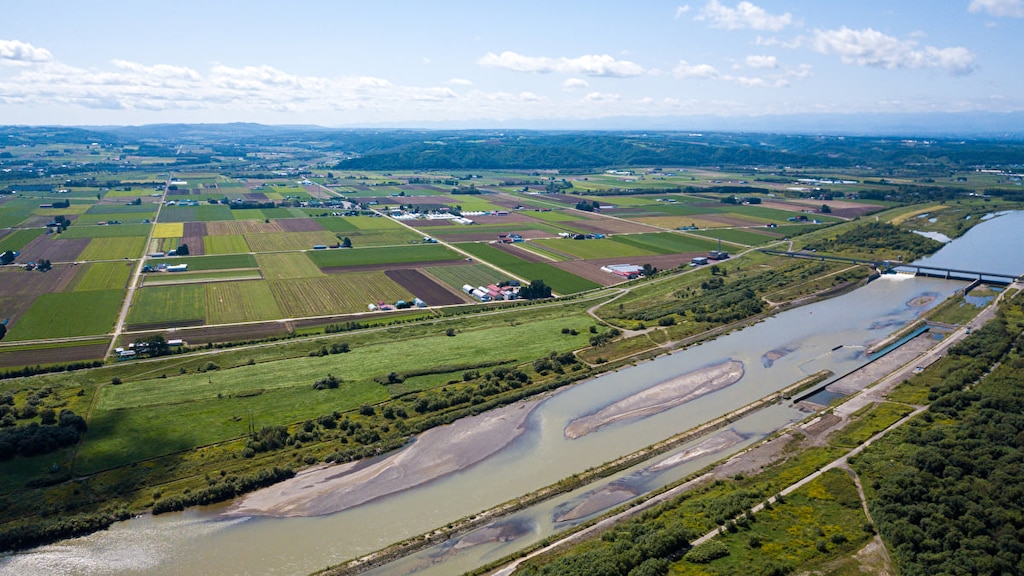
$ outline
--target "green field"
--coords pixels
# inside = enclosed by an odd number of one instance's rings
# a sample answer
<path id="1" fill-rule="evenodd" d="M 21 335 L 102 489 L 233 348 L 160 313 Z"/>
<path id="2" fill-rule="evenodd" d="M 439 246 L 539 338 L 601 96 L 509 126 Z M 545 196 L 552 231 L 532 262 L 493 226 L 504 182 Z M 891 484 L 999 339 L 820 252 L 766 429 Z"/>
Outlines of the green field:
<path id="1" fill-rule="evenodd" d="M 409 371 L 436 364 L 439 357 L 447 364 L 470 363 L 490 358 L 529 360 L 556 350 L 571 350 L 587 344 L 589 319 L 581 315 L 480 328 L 453 338 L 440 333 L 418 340 L 415 346 L 388 342 L 353 348 L 353 352 L 313 359 L 305 357 L 202 373 L 167 373 L 167 379 L 127 380 L 121 386 L 104 388 L 89 426 L 89 441 L 82 447 L 79 458 L 83 473 L 104 469 L 192 447 L 243 436 L 246 431 L 246 416 L 253 413 L 258 427 L 273 423 L 296 422 L 317 414 L 351 410 L 388 399 L 389 391 L 371 378 L 393 371 Z M 329 373 L 341 376 L 346 382 L 336 390 L 312 391 L 311 383 Z M 560 333 L 565 326 L 576 329 L 580 334 L 572 337 Z M 512 350 L 506 345 L 511 341 L 518 343 Z"/>
<path id="2" fill-rule="evenodd" d="M 336 244 L 340 241 L 332 234 L 326 231 L 317 232 L 288 232 L 245 234 L 244 239 L 253 252 L 267 252 L 291 250 L 310 250 L 316 245 L 326 245 Z"/>
<path id="3" fill-rule="evenodd" d="M 716 249 L 717 243 L 710 240 L 702 240 L 677 234 L 667 233 L 658 233 L 617 236 L 615 239 L 619 242 L 626 244 L 658 254 L 668 254 L 702 252 Z"/>
<path id="4" fill-rule="evenodd" d="M 360 248 L 333 250 L 315 250 L 307 253 L 310 259 L 321 268 L 417 262 L 426 262 L 461 259 L 460 255 L 439 244 L 425 244 L 394 247 Z"/>
<path id="5" fill-rule="evenodd" d="M 30 199 L 15 199 L 0 204 L 0 227 L 12 227 L 17 225 L 30 216 L 40 203 L 36 200 Z"/>
<path id="6" fill-rule="evenodd" d="M 342 232 L 354 232 L 361 229 L 353 223 L 354 217 L 326 217 L 324 218 L 318 218 L 316 221 L 326 230 L 337 233 Z"/>
<path id="7" fill-rule="evenodd" d="M 146 274 L 143 286 L 157 286 L 177 284 L 202 283 L 214 281 L 241 280 L 262 280 L 263 277 L 258 269 L 247 269 L 219 270 L 207 271 Z"/>
<path id="8" fill-rule="evenodd" d="M 123 237 L 139 237 L 144 238 L 148 237 L 152 225 L 144 224 L 124 224 L 122 225 L 86 226 L 71 226 L 62 233 L 62 237 L 67 238 L 100 238 Z"/>
<path id="9" fill-rule="evenodd" d="M 77 273 L 72 285 L 72 291 L 117 290 L 125 288 L 133 268 L 131 263 L 96 262 L 84 265 Z"/>
<path id="10" fill-rule="evenodd" d="M 461 248 L 483 260 L 529 281 L 534 280 L 542 280 L 558 294 L 570 294 L 600 287 L 598 284 L 565 271 L 548 264 L 540 263 L 531 263 L 487 244 L 480 243 L 460 244 Z"/>
<path id="11" fill-rule="evenodd" d="M 563 239 L 542 239 L 533 241 L 529 244 L 536 244 L 584 259 L 591 259 L 650 255 L 658 252 L 620 241 L 625 236 L 618 236 L 613 238 L 581 240 Z"/>
<path id="12" fill-rule="evenodd" d="M 10 250 L 13 251 L 20 251 L 25 246 L 37 237 L 44 233 L 46 229 L 40 228 L 30 229 L 16 230 L 5 236 L 0 239 L 0 253 Z"/>
<path id="13" fill-rule="evenodd" d="M 203 237 L 204 251 L 207 254 L 234 254 L 250 252 L 250 248 L 246 242 L 245 237 L 241 235 L 227 235 L 225 236 L 207 236 Z"/>
<path id="14" fill-rule="evenodd" d="M 208 319 L 209 324 L 221 324 L 276 319 L 282 317 L 268 284 L 263 281 L 239 281 L 237 282 L 220 282 L 205 284 Z"/>
<path id="15" fill-rule="evenodd" d="M 78 258 L 83 261 L 108 260 L 130 258 L 138 258 L 142 253 L 146 243 L 146 239 L 141 237 L 112 237 L 108 238 L 93 238 Z"/>
<path id="16" fill-rule="evenodd" d="M 427 267 L 422 270 L 440 281 L 457 290 L 461 291 L 462 287 L 467 284 L 474 286 L 483 286 L 508 280 L 507 276 L 483 264 L 465 264 L 467 265 Z"/>
<path id="17" fill-rule="evenodd" d="M 194 321 L 202 321 L 206 315 L 205 287 L 199 283 L 189 285 L 146 287 L 137 291 L 127 318 L 128 324 L 137 325 Z"/>
<path id="18" fill-rule="evenodd" d="M 307 278 L 268 282 L 281 311 L 285 317 L 316 316 L 367 311 L 368 304 L 376 304 L 381 301 L 392 304 L 399 300 L 412 300 L 413 294 L 385 276 L 383 272 L 365 272 L 325 276 L 317 278 Z"/>
<path id="19" fill-rule="evenodd" d="M 85 214 L 92 215 L 149 214 L 156 214 L 156 207 L 153 203 L 145 202 L 137 205 L 131 204 L 94 204 L 87 209 Z M 103 218 L 103 220 L 108 220 L 111 218 Z"/>
<path id="20" fill-rule="evenodd" d="M 148 259 L 146 263 L 151 266 L 155 267 L 161 264 L 175 265 L 180 264 L 187 264 L 190 271 L 220 270 L 246 268 L 256 268 L 258 264 L 255 256 L 250 254 L 231 255 L 193 256 Z"/>
<path id="21" fill-rule="evenodd" d="M 80 336 L 108 333 L 113 327 L 124 294 L 124 290 L 99 290 L 42 294 L 22 317 L 11 327 L 6 340 L 23 340 Z"/>
<path id="22" fill-rule="evenodd" d="M 301 278 L 310 278 L 322 276 L 323 272 L 307 257 L 306 253 L 296 252 L 287 252 L 285 253 L 257 254 L 256 259 L 264 277 L 269 280 L 275 280 Z"/>
<path id="23" fill-rule="evenodd" d="M 548 222 L 563 222 L 584 220 L 584 217 L 572 212 L 565 210 L 553 210 L 549 211 L 524 211 L 522 213 L 529 217 Z"/>
<path id="24" fill-rule="evenodd" d="M 713 230 L 693 231 L 692 233 L 698 235 L 714 239 L 721 239 L 728 242 L 733 242 L 746 245 L 757 245 L 780 240 L 781 237 L 778 238 L 764 234 L 744 229 L 721 229 L 717 230 Z"/>

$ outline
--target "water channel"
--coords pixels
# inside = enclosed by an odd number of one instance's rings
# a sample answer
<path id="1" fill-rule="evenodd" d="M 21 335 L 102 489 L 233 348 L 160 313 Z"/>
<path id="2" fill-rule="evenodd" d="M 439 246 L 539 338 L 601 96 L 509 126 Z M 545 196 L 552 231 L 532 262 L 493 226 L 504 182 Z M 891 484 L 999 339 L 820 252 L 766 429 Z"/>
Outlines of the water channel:
<path id="1" fill-rule="evenodd" d="M 106 531 L 0 558 L 0 574 L 166 575 L 175 574 L 305 574 L 381 548 L 483 510 L 671 436 L 759 399 L 824 368 L 841 375 L 866 363 L 865 349 L 891 334 L 963 286 L 963 282 L 889 274 L 867 286 L 837 298 L 785 312 L 759 324 L 690 349 L 601 376 L 531 403 L 523 434 L 489 458 L 460 472 L 328 516 L 283 518 L 223 518 L 224 505 L 120 522 Z M 457 574 L 495 559 L 601 512 L 589 497 L 602 488 L 611 501 L 626 493 L 642 493 L 676 480 L 753 443 L 790 422 L 807 416 L 784 403 L 754 413 L 711 435 L 719 451 L 701 455 L 703 438 L 603 481 L 524 510 L 475 532 L 380 568 L 374 574 Z M 570 421 L 674 376 L 729 360 L 741 362 L 745 372 L 737 383 L 647 418 L 616 423 L 574 440 L 562 433 Z M 964 250 L 963 243 L 990 242 L 992 235 L 974 232 L 995 225 L 1000 242 L 1020 242 L 1024 230 L 1018 213 L 987 221 L 941 250 Z M 942 261 L 944 265 L 989 271 L 1021 273 L 1024 262 L 1008 262 L 975 243 L 969 261 Z"/>

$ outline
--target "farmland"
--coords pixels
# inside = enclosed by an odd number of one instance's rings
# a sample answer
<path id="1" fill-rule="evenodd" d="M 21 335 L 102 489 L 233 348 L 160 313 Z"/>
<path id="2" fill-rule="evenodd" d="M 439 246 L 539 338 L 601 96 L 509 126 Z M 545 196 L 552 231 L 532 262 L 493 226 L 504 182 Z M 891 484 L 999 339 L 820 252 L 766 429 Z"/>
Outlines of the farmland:
<path id="1" fill-rule="evenodd" d="M 3 369 L 100 359 L 107 349 L 157 336 L 186 340 L 167 357 L 116 362 L 107 357 L 104 367 L 0 380 L 0 393 L 10 391 L 19 411 L 34 390 L 54 388 L 39 404 L 57 411 L 69 406 L 88 420 L 88 432 L 74 448 L 11 460 L 0 477 L 0 536 L 12 522 L 45 527 L 72 510 L 90 514 L 116 504 L 135 513 L 208 492 L 224 478 L 249 477 L 274 466 L 298 467 L 386 452 L 432 426 L 566 384 L 630 360 L 626 354 L 649 354 L 771 306 L 862 280 L 870 272 L 821 262 L 796 262 L 751 252 L 710 267 L 681 267 L 693 256 L 722 247 L 734 254 L 799 233 L 810 234 L 805 244 L 836 234 L 817 232 L 876 208 L 849 197 L 878 190 L 893 202 L 916 185 L 915 176 L 885 175 L 896 182 L 833 186 L 832 214 L 821 214 L 823 199 L 800 198 L 791 181 L 818 170 L 801 166 L 798 173 L 774 165 L 742 170 L 637 168 L 640 179 L 583 170 L 355 170 L 341 167 L 374 160 L 312 137 L 310 142 L 277 141 L 273 152 L 256 151 L 256 144 L 202 148 L 186 142 L 148 157 L 104 143 L 93 156 L 86 146 L 67 146 L 86 161 L 120 157 L 138 166 L 101 174 L 60 176 L 71 192 L 43 192 L 51 177 L 17 176 L 41 191 L 0 197 L 0 247 L 23 252 L 14 265 L 0 269 L 0 318 L 11 319 L 0 348 Z M 543 280 L 558 295 L 588 294 L 550 301 L 478 304 L 460 290 L 511 279 Z M 252 453 L 253 426 L 280 427 L 294 441 L 283 448 Z M 651 279 L 630 281 L 599 269 L 609 263 L 649 264 L 661 270 Z M 187 272 L 147 272 L 133 293 L 126 290 L 133 269 L 187 263 Z M 1010 206 L 994 195 L 986 201 L 959 196 L 957 210 L 998 210 Z M 369 308 L 418 297 L 431 307 L 401 312 Z M 970 187 L 1017 189 L 967 170 Z M 427 211 L 465 214 L 475 225 L 423 218 Z M 51 259 L 55 268 L 44 272 L 16 268 L 30 259 Z M 188 244 L 189 256 L 150 258 L 147 253 L 167 251 Z M 957 231 L 968 223 L 959 216 L 928 224 Z M 42 151 L 18 145 L 3 165 Z M 527 238 L 520 244 L 488 244 L 515 231 Z M 560 239 L 561 232 L 607 234 L 608 238 Z M 721 201 L 750 194 L 764 204 L 729 204 Z M 566 362 L 556 370 L 541 368 L 553 351 Z M 502 381 L 496 368 L 522 373 L 524 381 Z M 327 422 L 360 426 L 360 434 L 345 435 Z M 337 388 L 313 389 L 328 374 L 338 377 Z M 803 213 L 823 224 L 785 224 Z M 943 171 L 934 187 L 959 186 Z M 115 326 L 121 304 L 127 304 L 126 324 Z M 16 419 L 15 426 L 41 422 L 37 416 Z M 458 135 L 436 153 L 462 146 Z M 66 229 L 52 222 L 58 215 L 72 218 Z M 912 217 L 899 224 L 905 230 L 924 222 Z M 472 184 L 482 193 L 452 195 Z M 295 184 L 306 177 L 324 187 Z M 333 248 L 348 239 L 353 248 Z M 837 229 L 862 225 L 849 220 Z"/>

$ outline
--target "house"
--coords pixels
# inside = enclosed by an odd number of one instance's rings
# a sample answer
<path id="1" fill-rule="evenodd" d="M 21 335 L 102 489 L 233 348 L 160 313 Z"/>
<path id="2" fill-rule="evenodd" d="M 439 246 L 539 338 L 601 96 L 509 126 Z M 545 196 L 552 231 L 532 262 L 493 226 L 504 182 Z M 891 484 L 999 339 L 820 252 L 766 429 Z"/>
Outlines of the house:
<path id="1" fill-rule="evenodd" d="M 694 257 L 691 261 L 691 266 L 697 266 L 704 265 L 708 264 L 708 257 Z"/>

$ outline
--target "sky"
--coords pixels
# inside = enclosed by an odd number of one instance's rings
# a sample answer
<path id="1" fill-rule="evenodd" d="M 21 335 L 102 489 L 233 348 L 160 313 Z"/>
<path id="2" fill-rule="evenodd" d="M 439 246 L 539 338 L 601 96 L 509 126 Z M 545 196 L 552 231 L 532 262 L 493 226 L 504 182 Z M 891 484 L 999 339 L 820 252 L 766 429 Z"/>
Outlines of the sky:
<path id="1" fill-rule="evenodd" d="M 732 117 L 810 114 L 973 112 L 1024 111 L 1024 75 L 1019 61 L 1024 54 L 1024 0 L 816 0 L 564 1 L 415 1 L 109 0 L 4 0 L 0 22 L 0 125 L 133 125 L 159 123 L 256 122 L 266 124 L 314 124 L 331 127 L 452 123 L 483 128 L 622 117 Z"/>

